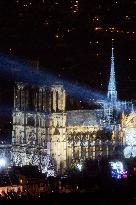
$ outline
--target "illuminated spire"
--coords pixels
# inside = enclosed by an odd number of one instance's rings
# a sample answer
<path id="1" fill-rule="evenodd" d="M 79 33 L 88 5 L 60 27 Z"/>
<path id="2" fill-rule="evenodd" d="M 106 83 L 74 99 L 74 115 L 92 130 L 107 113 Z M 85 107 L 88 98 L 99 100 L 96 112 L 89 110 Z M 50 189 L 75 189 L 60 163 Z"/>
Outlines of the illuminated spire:
<path id="1" fill-rule="evenodd" d="M 112 39 L 112 49 L 111 64 L 110 79 L 109 78 L 108 90 L 107 97 L 111 100 L 109 101 L 116 102 L 117 100 L 117 92 L 116 87 L 115 72 L 114 59 L 114 55 L 113 40 L 115 39 Z"/>

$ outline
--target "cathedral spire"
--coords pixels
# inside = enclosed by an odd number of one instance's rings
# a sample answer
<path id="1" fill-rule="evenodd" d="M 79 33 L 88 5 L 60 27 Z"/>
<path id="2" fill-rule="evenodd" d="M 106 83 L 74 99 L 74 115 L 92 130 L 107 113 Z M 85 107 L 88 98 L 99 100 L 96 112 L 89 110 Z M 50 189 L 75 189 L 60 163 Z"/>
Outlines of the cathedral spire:
<path id="1" fill-rule="evenodd" d="M 116 87 L 115 72 L 114 57 L 114 53 L 113 40 L 115 39 L 112 39 L 112 49 L 111 64 L 110 79 L 109 78 L 108 91 L 107 96 L 111 102 L 116 102 L 117 100 L 117 92 Z"/>

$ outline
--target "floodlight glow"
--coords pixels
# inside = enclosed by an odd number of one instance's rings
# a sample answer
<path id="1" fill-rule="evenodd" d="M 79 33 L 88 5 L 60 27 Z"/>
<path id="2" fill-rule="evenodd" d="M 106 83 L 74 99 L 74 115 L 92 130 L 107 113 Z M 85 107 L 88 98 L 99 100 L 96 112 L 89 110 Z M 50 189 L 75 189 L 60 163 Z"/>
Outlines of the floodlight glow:
<path id="1" fill-rule="evenodd" d="M 125 158 L 136 157 L 136 146 L 126 146 L 124 150 L 124 154 Z"/>
<path id="2" fill-rule="evenodd" d="M 125 141 L 126 147 L 124 149 L 124 154 L 125 158 L 136 157 L 136 129 L 134 128 L 129 128 L 125 129 Z"/>
<path id="3" fill-rule="evenodd" d="M 40 71 L 35 70 L 29 65 L 23 61 L 22 61 L 19 59 L 14 58 L 14 59 L 8 56 L 0 54 L 0 72 L 3 72 L 5 76 L 7 72 L 13 72 L 13 73 L 17 71 L 16 79 L 14 80 L 19 81 L 26 82 L 34 84 L 51 84 L 55 82 L 59 82 L 63 84 L 65 88 L 72 96 L 79 97 L 89 103 L 90 99 L 95 99 L 93 100 L 99 99 L 103 100 L 107 99 L 106 95 L 104 95 L 101 93 L 94 90 L 89 87 L 85 86 L 81 86 L 74 83 L 65 79 L 61 79 L 57 76 L 53 74 L 52 74 L 46 70 L 46 72 L 42 71 L 46 69 L 41 68 Z"/>
<path id="4" fill-rule="evenodd" d="M 54 170 L 48 170 L 47 173 L 47 177 L 53 176 L 54 178 L 55 174 Z"/>
<path id="5" fill-rule="evenodd" d="M 136 129 L 134 128 L 129 128 L 125 130 L 125 134 L 126 138 L 125 143 L 126 141 L 126 145 L 132 146 L 136 145 Z"/>
<path id="6" fill-rule="evenodd" d="M 3 158 L 1 158 L 0 161 L 0 168 L 3 167 L 7 166 L 6 165 L 6 160 Z"/>
<path id="7" fill-rule="evenodd" d="M 82 169 L 82 164 L 77 164 L 76 166 L 79 171 L 83 170 Z"/>
<path id="8" fill-rule="evenodd" d="M 111 168 L 111 172 L 112 178 L 120 179 L 123 178 L 127 178 L 127 172 L 128 171 L 124 170 L 123 163 L 120 161 L 115 161 L 117 162 L 112 161 L 111 163 L 110 161 Z"/>
<path id="9" fill-rule="evenodd" d="M 118 106 L 114 105 L 107 96 L 100 92 L 98 92 L 88 86 L 78 85 L 74 83 L 71 81 L 65 79 L 61 79 L 57 76 L 53 74 L 48 71 L 42 71 L 46 69 L 44 68 L 40 68 L 40 70 L 35 70 L 23 60 L 7 56 L 7 55 L 0 54 L 0 71 L 3 75 L 7 75 L 16 73 L 16 75 L 14 75 L 15 79 L 14 80 L 16 81 L 33 84 L 38 85 L 44 84 L 49 85 L 54 84 L 54 82 L 59 82 L 59 83 L 64 85 L 65 90 L 72 96 L 78 98 L 83 101 L 89 104 L 93 101 L 94 102 L 103 101 L 107 107 L 112 106 L 116 111 L 120 112 L 122 108 L 119 106 L 123 103 L 118 101 Z"/>

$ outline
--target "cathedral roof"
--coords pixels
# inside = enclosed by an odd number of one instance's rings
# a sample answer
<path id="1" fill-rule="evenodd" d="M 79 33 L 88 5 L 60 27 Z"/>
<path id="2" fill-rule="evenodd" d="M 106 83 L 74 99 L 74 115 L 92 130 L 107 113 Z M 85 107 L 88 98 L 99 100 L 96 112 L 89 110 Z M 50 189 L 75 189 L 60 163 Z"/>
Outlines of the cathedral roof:
<path id="1" fill-rule="evenodd" d="M 71 111 L 67 111 L 67 126 L 75 126 L 80 125 L 85 126 L 98 125 L 97 114 L 96 110 L 73 110 Z"/>

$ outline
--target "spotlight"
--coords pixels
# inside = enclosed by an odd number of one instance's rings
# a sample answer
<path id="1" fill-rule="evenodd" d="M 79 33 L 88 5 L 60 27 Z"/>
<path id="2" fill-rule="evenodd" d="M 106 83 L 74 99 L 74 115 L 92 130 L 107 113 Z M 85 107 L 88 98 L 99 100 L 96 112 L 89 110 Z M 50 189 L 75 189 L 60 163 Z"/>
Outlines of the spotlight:
<path id="1" fill-rule="evenodd" d="M 112 178 L 120 179 L 123 178 L 127 178 L 127 170 L 125 170 L 122 162 L 120 161 L 116 161 L 114 162 L 113 160 L 111 163 L 110 161 L 111 168 L 111 172 Z"/>
<path id="2" fill-rule="evenodd" d="M 7 166 L 6 165 L 6 160 L 3 158 L 1 158 L 0 161 L 0 168 Z"/>
<path id="3" fill-rule="evenodd" d="M 77 164 L 76 166 L 79 171 L 83 170 L 82 169 L 82 164 Z"/>

